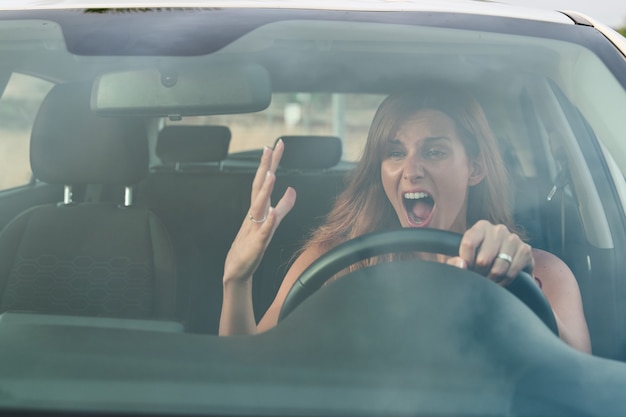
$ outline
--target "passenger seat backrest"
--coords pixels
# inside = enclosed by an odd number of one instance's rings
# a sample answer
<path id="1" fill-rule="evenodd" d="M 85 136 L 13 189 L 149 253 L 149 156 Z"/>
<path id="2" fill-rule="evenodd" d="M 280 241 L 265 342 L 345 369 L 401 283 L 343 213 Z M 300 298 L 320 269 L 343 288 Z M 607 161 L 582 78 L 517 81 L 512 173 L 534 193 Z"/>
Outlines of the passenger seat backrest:
<path id="1" fill-rule="evenodd" d="M 227 157 L 231 133 L 227 126 L 185 126 L 169 125 L 159 132 L 156 145 L 156 153 L 165 165 L 153 168 L 151 173 L 137 186 L 136 203 L 154 211 L 165 223 L 172 236 L 175 245 L 180 275 L 180 314 L 188 331 L 206 333 L 216 333 L 221 309 L 223 267 L 226 254 L 243 218 L 241 211 L 243 195 L 249 195 L 253 172 L 228 173 L 221 170 L 221 161 Z"/>
<path id="2" fill-rule="evenodd" d="M 152 212 L 129 205 L 130 197 L 124 205 L 112 203 L 76 203 L 69 200 L 70 186 L 80 184 L 103 184 L 128 186 L 126 194 L 130 196 L 130 186 L 144 177 L 148 170 L 148 149 L 146 129 L 142 119 L 101 117 L 90 110 L 91 85 L 69 84 L 55 86 L 43 101 L 31 134 L 31 165 L 35 177 L 43 182 L 67 185 L 65 203 L 33 207 L 20 214 L 0 232 L 0 311 L 24 310 L 42 313 L 137 318 L 175 319 L 177 277 L 172 245 L 167 231 Z"/>

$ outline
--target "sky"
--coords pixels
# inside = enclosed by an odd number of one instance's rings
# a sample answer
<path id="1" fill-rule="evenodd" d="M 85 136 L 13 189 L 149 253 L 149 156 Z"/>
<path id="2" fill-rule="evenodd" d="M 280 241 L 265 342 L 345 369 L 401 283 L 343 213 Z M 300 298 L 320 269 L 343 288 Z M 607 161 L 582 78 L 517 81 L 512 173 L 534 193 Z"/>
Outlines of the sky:
<path id="1" fill-rule="evenodd" d="M 626 0 L 498 0 L 501 2 L 520 6 L 558 10 L 574 10 L 585 14 L 600 21 L 601 22 L 615 28 L 626 26 Z"/>

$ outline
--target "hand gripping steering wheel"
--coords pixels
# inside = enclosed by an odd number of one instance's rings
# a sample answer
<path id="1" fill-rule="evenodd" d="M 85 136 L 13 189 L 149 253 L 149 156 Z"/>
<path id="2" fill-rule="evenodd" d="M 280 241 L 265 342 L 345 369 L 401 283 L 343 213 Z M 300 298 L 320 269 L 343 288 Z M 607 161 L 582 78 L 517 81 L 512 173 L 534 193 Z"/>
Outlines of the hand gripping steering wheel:
<path id="1" fill-rule="evenodd" d="M 351 265 L 368 258 L 385 254 L 400 252 L 425 252 L 442 254 L 450 256 L 457 256 L 461 240 L 461 235 L 452 232 L 434 229 L 408 229 L 371 233 L 345 242 L 321 256 L 306 269 L 294 284 L 290 290 L 281 309 L 278 320 L 282 320 L 302 302 L 325 284 L 329 278 Z M 528 306 L 546 325 L 552 332 L 558 335 L 558 330 L 553 312 L 545 296 L 529 274 L 523 271 L 505 288 Z"/>

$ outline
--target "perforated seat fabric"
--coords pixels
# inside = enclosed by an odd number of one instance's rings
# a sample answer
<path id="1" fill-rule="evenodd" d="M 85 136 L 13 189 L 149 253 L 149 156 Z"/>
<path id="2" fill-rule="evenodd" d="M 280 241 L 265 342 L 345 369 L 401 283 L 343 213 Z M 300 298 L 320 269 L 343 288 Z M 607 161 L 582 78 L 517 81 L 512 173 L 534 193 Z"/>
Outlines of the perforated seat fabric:
<path id="1" fill-rule="evenodd" d="M 130 318 L 175 319 L 178 281 L 173 247 L 167 230 L 154 213 L 147 209 L 124 206 L 120 203 L 86 203 L 56 204 L 33 207 L 20 214 L 0 232 L 0 311 L 16 310 L 46 313 Z M 90 85 L 56 85 L 44 100 L 34 126 L 31 141 L 31 164 L 36 177 L 49 183 L 80 184 L 88 183 L 130 185 L 148 173 L 147 134 L 141 119 L 104 118 L 92 113 L 89 107 Z"/>
<path id="2" fill-rule="evenodd" d="M 171 319 L 175 317 L 175 297 L 176 293 L 175 262 L 170 241 L 163 226 L 153 213 L 147 210 L 131 208 L 121 208 L 113 204 L 84 204 L 72 206 L 40 206 L 24 212 L 0 233 L 0 255 L 2 295 L 0 299 L 0 310 L 5 311 L 32 311 L 48 313 L 133 318 L 152 318 Z"/>

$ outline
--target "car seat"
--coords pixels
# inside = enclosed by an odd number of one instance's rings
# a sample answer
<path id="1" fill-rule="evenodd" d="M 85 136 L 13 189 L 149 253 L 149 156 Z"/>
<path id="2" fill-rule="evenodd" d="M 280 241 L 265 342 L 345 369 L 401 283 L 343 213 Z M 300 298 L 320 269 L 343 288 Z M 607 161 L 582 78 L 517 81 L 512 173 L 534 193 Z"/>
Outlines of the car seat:
<path id="1" fill-rule="evenodd" d="M 228 155 L 231 132 L 227 126 L 204 125 L 200 126 L 167 125 L 158 134 L 155 150 L 161 164 L 153 166 L 149 175 L 137 186 L 136 203 L 152 210 L 164 221 L 173 238 L 180 276 L 179 287 L 179 314 L 188 332 L 216 333 L 221 309 L 223 264 L 228 250 L 244 217 L 241 201 L 248 192 L 254 173 L 232 173 L 223 171 L 223 161 Z"/>
<path id="2" fill-rule="evenodd" d="M 0 311 L 16 310 L 55 314 L 132 318 L 175 319 L 177 280 L 174 252 L 168 233 L 154 213 L 132 205 L 132 186 L 148 173 L 148 144 L 144 121 L 136 118 L 101 117 L 90 110 L 91 84 L 59 84 L 53 88 L 43 102 L 34 124 L 31 136 L 31 165 L 35 178 L 48 184 L 62 184 L 66 187 L 62 203 L 33 207 L 21 213 L 0 232 Z M 72 200 L 72 187 L 90 184 L 123 185 L 126 191 L 124 203 L 78 202 Z"/>

